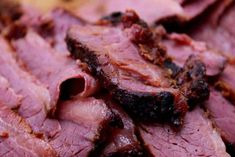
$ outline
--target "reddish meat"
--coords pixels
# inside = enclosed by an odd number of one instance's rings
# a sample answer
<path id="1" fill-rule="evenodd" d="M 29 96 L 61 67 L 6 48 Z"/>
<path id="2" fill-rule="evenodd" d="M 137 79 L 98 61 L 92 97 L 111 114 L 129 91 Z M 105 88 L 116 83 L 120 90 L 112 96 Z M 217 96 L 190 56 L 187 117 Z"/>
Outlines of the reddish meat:
<path id="1" fill-rule="evenodd" d="M 206 65 L 206 75 L 209 76 L 217 76 L 223 72 L 226 62 L 226 58 L 224 57 L 216 51 L 207 47 L 206 43 L 202 42 L 195 41 L 186 35 L 184 34 L 178 34 L 174 33 L 169 35 L 168 34 L 167 38 L 162 41 L 165 46 L 166 46 L 168 54 L 178 66 L 183 67 L 184 64 L 190 55 L 197 55 L 202 62 Z"/>
<path id="2" fill-rule="evenodd" d="M 0 75 L 0 103 L 4 104 L 10 108 L 14 108 L 12 109 L 19 107 L 20 103 L 21 105 L 22 96 L 15 93 L 15 92 L 12 88 L 9 83 L 4 77 Z"/>
<path id="3" fill-rule="evenodd" d="M 95 26 L 77 26 L 70 29 L 67 38 L 67 43 L 71 53 L 76 58 L 78 58 L 87 63 L 93 74 L 97 76 L 104 87 L 109 89 L 114 99 L 118 100 L 127 111 L 142 119 L 158 119 L 165 116 L 169 118 L 176 114 L 178 118 L 183 116 L 187 108 L 187 106 L 179 90 L 173 89 L 170 85 L 170 80 L 166 77 L 167 73 L 163 69 L 148 62 L 141 57 L 137 47 L 130 40 L 128 34 L 129 29 L 123 30 L 119 27 Z M 174 123 L 182 123 L 174 118 L 173 118 Z"/>
<path id="4" fill-rule="evenodd" d="M 231 103 L 224 99 L 220 93 L 214 90 L 211 92 L 210 99 L 205 103 L 205 107 L 208 111 L 210 116 L 210 118 L 214 123 L 217 129 L 220 133 L 222 137 L 227 143 L 232 144 L 235 149 L 235 107 L 235 106 L 231 104 Z"/>
<path id="5" fill-rule="evenodd" d="M 77 96 L 81 97 L 85 97 L 91 95 L 97 89 L 97 85 L 96 80 L 84 71 L 82 69 L 76 62 L 69 58 L 65 55 L 58 53 L 52 49 L 48 43 L 38 35 L 32 32 L 28 32 L 25 37 L 16 40 L 12 42 L 14 47 L 16 50 L 19 57 L 24 63 L 27 69 L 39 79 L 42 83 L 48 87 L 51 97 L 51 104 L 53 104 L 54 109 L 57 102 L 59 98 L 68 98 Z"/>
<path id="6" fill-rule="evenodd" d="M 41 85 L 36 79 L 27 72 L 25 71 L 18 65 L 8 44 L 1 36 L 0 39 L 0 53 L 1 51 L 0 60 L 1 64 L 0 69 L 0 74 L 6 78 L 9 82 L 10 86 L 14 89 L 15 93 L 21 95 L 22 99 L 21 104 L 18 110 L 19 114 L 28 122 L 35 132 L 41 132 L 48 113 L 52 110 L 52 106 L 50 103 L 50 96 L 48 90 Z M 59 124 L 55 122 L 57 127 L 53 129 L 53 132 L 58 129 L 59 129 Z M 48 121 L 50 121 L 49 118 Z"/>
<path id="7" fill-rule="evenodd" d="M 176 157 L 193 157 L 197 156 L 220 157 L 230 157 L 226 152 L 224 143 L 217 132 L 213 128 L 211 123 L 204 114 L 204 112 L 198 108 L 193 111 L 188 113 L 185 118 L 185 124 L 183 128 L 178 132 L 174 132 L 169 126 L 165 125 L 141 125 L 140 129 L 140 133 L 142 137 L 145 144 L 153 156 L 163 157 L 167 157 L 170 155 Z"/>
<path id="8" fill-rule="evenodd" d="M 108 131 L 110 134 L 113 128 L 119 127 L 120 123 L 120 118 L 113 113 L 111 111 L 102 100 L 100 100 L 93 98 L 87 98 L 83 99 L 78 99 L 60 103 L 60 107 L 58 110 L 58 115 L 62 129 L 55 137 L 50 140 L 50 143 L 55 150 L 57 151 L 60 156 L 70 156 L 85 157 L 89 155 L 97 156 L 96 152 L 102 144 L 104 144 L 106 140 Z"/>
<path id="9" fill-rule="evenodd" d="M 123 128 L 117 129 L 114 131 L 113 131 L 111 135 L 108 135 L 109 137 L 107 146 L 106 146 L 101 155 L 103 157 L 118 156 L 122 157 L 129 156 L 141 157 L 144 156 L 144 151 L 139 142 L 136 135 L 136 128 L 132 120 L 125 112 L 125 111 L 116 104 L 115 104 L 109 100 L 108 104 L 112 111 L 113 112 L 121 117 L 121 118 L 123 122 Z"/>
<path id="10" fill-rule="evenodd" d="M 205 41 L 209 44 L 210 47 L 219 49 L 221 51 L 229 57 L 229 59 L 234 60 L 235 54 L 235 40 L 234 36 L 235 34 L 235 28 L 230 26 L 234 25 L 235 8 L 235 5 L 232 0 L 223 0 L 225 1 L 220 1 L 210 10 L 208 14 L 203 15 L 203 18 L 201 18 L 197 21 L 198 22 L 193 24 L 191 30 L 190 28 L 189 34 L 194 38 L 198 40 Z"/>
<path id="11" fill-rule="evenodd" d="M 11 156 L 18 157 L 24 156 L 27 157 L 56 157 L 57 155 L 56 153 L 49 144 L 31 134 L 33 132 L 32 131 L 28 125 L 26 124 L 25 120 L 13 112 L 6 106 L 0 104 L 0 156 L 3 157 L 13 157 Z"/>
<path id="12" fill-rule="evenodd" d="M 114 0 L 100 0 L 96 1 L 89 1 L 82 5 L 82 7 L 79 7 L 77 13 L 79 15 L 83 18 L 89 21 L 94 22 L 102 17 L 107 15 L 113 12 L 121 11 L 122 13 L 128 9 L 132 9 L 136 11 L 148 24 L 153 24 L 156 22 L 162 21 L 167 22 L 171 21 L 180 22 L 184 22 L 192 19 L 199 15 L 203 12 L 210 6 L 216 2 L 216 0 L 193 1 L 181 4 L 174 0 L 143 0 L 145 1 L 139 0 L 122 0 L 118 1 Z"/>

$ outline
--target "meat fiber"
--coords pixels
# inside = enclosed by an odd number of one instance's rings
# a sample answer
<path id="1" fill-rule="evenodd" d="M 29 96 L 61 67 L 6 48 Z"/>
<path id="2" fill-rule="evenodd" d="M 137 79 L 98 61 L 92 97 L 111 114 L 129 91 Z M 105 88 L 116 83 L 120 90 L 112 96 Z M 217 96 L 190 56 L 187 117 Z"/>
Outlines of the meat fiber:
<path id="1" fill-rule="evenodd" d="M 11 156 L 18 157 L 24 156 L 27 157 L 56 157 L 57 155 L 56 153 L 49 144 L 31 134 L 32 132 L 31 128 L 26 124 L 25 120 L 16 114 L 7 107 L 2 104 L 0 104 L 0 155 L 2 157 L 13 157 Z"/>
<path id="2" fill-rule="evenodd" d="M 167 23 L 172 22 L 178 22 L 180 23 L 188 21 L 194 18 L 199 15 L 210 6 L 216 2 L 216 0 L 212 0 L 196 1 L 180 4 L 180 3 L 174 0 L 144 0 L 146 1 L 138 0 L 122 0 L 118 1 L 114 0 L 100 0 L 96 1 L 89 1 L 84 4 L 78 9 L 77 13 L 83 18 L 89 21 L 94 22 L 102 17 L 114 12 L 120 11 L 123 12 L 128 9 L 132 9 L 136 11 L 148 24 L 153 24 L 157 22 L 162 22 Z"/>
<path id="3" fill-rule="evenodd" d="M 211 121 L 207 119 L 204 113 L 201 109 L 198 108 L 191 112 L 188 112 L 185 118 L 185 124 L 183 128 L 178 132 L 174 132 L 169 126 L 160 124 L 154 125 L 141 125 L 140 129 L 140 133 L 144 142 L 146 146 L 152 154 L 153 156 L 164 157 L 168 157 L 169 155 L 175 157 L 194 157 L 198 156 L 219 157 L 228 157 L 230 156 L 226 153 L 225 146 L 220 136 L 212 126 Z"/>
<path id="4" fill-rule="evenodd" d="M 131 156 L 139 157 L 144 156 L 144 151 L 140 144 L 139 140 L 137 139 L 136 132 L 136 128 L 131 118 L 125 113 L 123 109 L 122 109 L 116 104 L 115 104 L 109 100 L 109 102 L 108 104 L 110 108 L 115 114 L 120 116 L 122 120 L 123 124 L 123 127 L 114 131 L 113 131 L 111 136 L 109 135 L 108 143 L 103 151 L 101 156 L 103 157 L 118 156 L 122 157 Z"/>
<path id="5" fill-rule="evenodd" d="M 97 76 L 104 87 L 109 90 L 113 98 L 117 100 L 128 112 L 142 120 L 146 119 L 150 120 L 163 119 L 170 119 L 176 125 L 180 125 L 182 116 L 183 116 L 187 109 L 186 103 L 179 90 L 172 88 L 166 72 L 161 68 L 148 62 L 142 58 L 139 54 L 138 48 L 131 42 L 128 36 L 128 30 L 124 31 L 118 27 L 96 26 L 74 26 L 69 31 L 67 38 L 67 44 L 70 51 L 74 58 L 78 58 L 87 64 L 93 74 Z"/>
<path id="6" fill-rule="evenodd" d="M 180 34 L 172 33 L 174 34 L 167 35 L 166 39 L 162 40 L 162 41 L 165 47 L 166 45 L 168 55 L 169 55 L 178 66 L 183 67 L 184 64 L 190 55 L 197 55 L 202 62 L 206 65 L 206 75 L 211 77 L 220 75 L 224 69 L 226 62 L 227 59 L 218 52 L 215 50 L 211 49 L 207 47 L 206 43 L 202 42 L 195 41 L 188 36 L 184 34 Z"/>
<path id="7" fill-rule="evenodd" d="M 58 111 L 58 115 L 62 129 L 55 137 L 51 139 L 50 143 L 55 150 L 57 151 L 60 156 L 64 156 L 68 157 L 70 156 L 85 157 L 89 155 L 92 156 L 97 156 L 96 151 L 106 142 L 106 138 L 108 137 L 107 133 L 112 133 L 112 130 L 118 128 L 123 125 L 120 117 L 111 112 L 111 111 L 102 100 L 100 100 L 93 98 L 85 98 L 83 99 L 71 100 L 66 102 L 62 102 Z"/>
<path id="8" fill-rule="evenodd" d="M 210 118 L 214 123 L 217 129 L 220 133 L 222 137 L 225 141 L 226 142 L 232 145 L 235 150 L 235 117 L 235 106 L 229 102 L 224 98 L 222 96 L 220 93 L 214 90 L 212 90 L 210 98 L 205 104 L 205 108 L 206 108 L 209 114 Z"/>
<path id="9" fill-rule="evenodd" d="M 220 78 L 215 82 L 215 86 L 220 92 L 221 90 L 222 95 L 228 99 L 233 103 L 235 104 L 235 87 L 234 80 L 235 82 L 233 75 L 234 77 L 235 71 L 235 66 L 231 64 L 228 64 L 225 69 L 223 73 L 222 73 Z"/>
<path id="10" fill-rule="evenodd" d="M 225 1 L 220 1 L 206 14 L 195 23 L 193 23 L 191 28 L 189 32 L 189 35 L 198 40 L 205 41 L 209 44 L 210 47 L 219 49 L 221 51 L 226 55 L 228 56 L 230 60 L 234 60 L 235 52 L 234 50 L 235 46 L 235 38 L 234 40 L 235 31 L 234 27 L 230 26 L 235 24 L 234 23 L 233 17 L 235 16 L 235 5 L 232 0 L 223 0 Z"/>
<path id="11" fill-rule="evenodd" d="M 4 77 L 0 75 L 0 102 L 1 104 L 5 104 L 7 106 L 12 109 L 19 107 L 20 103 L 21 105 L 22 96 L 15 93 L 15 92 L 11 87 L 9 83 Z"/>
<path id="12" fill-rule="evenodd" d="M 27 72 L 23 70 L 24 69 L 18 65 L 13 55 L 13 53 L 8 44 L 1 36 L 0 38 L 0 53 L 1 51 L 0 60 L 1 64 L 0 69 L 0 74 L 7 79 L 10 85 L 15 92 L 17 94 L 22 96 L 22 99 L 21 104 L 18 110 L 18 112 L 22 117 L 26 119 L 27 123 L 29 123 L 33 130 L 33 131 L 38 133 L 40 132 L 44 133 L 43 129 L 43 125 L 47 124 L 46 122 L 51 121 L 48 119 L 46 120 L 47 115 L 52 109 L 52 107 L 50 103 L 50 96 L 48 90 L 43 86 L 32 76 Z M 52 130 L 49 130 L 54 132 L 59 128 L 59 124 L 55 122 L 55 126 L 57 127 Z M 47 128 L 45 125 L 44 127 Z M 50 134 L 50 132 L 47 133 Z"/>
<path id="13" fill-rule="evenodd" d="M 82 70 L 81 66 L 69 58 L 65 55 L 58 53 L 53 49 L 50 46 L 45 40 L 35 33 L 29 31 L 25 36 L 25 37 L 14 40 L 12 43 L 17 52 L 17 56 L 22 60 L 28 70 L 39 79 L 42 83 L 48 87 L 50 93 L 51 99 L 51 103 L 55 111 L 56 104 L 60 98 L 62 99 L 66 99 L 77 96 L 81 97 L 85 97 L 91 95 L 97 88 L 97 84 L 95 79 L 93 78 L 83 70 Z"/>

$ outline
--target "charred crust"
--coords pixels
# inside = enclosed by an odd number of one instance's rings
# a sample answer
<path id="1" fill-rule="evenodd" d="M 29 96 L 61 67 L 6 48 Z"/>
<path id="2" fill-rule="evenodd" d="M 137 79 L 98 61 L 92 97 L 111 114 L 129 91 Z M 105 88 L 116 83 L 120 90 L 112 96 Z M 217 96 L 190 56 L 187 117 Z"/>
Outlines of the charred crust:
<path id="1" fill-rule="evenodd" d="M 10 25 L 6 30 L 4 33 L 4 36 L 9 40 L 13 39 L 15 40 L 25 37 L 25 36 L 27 33 L 27 27 L 25 25 L 17 23 L 13 23 L 15 24 Z"/>

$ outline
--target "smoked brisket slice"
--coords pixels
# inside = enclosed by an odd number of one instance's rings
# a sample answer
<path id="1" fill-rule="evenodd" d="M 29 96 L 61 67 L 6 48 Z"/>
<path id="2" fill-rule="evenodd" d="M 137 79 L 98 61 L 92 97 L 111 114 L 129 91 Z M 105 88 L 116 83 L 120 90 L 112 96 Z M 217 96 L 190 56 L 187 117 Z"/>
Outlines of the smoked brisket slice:
<path id="1" fill-rule="evenodd" d="M 22 96 L 21 104 L 18 109 L 19 115 L 26 119 L 26 121 L 32 128 L 34 132 L 41 133 L 50 134 L 59 130 L 60 127 L 57 121 L 47 119 L 47 115 L 52 109 L 50 102 L 50 96 L 48 90 L 37 81 L 34 77 L 24 70 L 22 66 L 17 63 L 12 51 L 9 46 L 7 42 L 0 36 L 0 53 L 1 51 L 0 60 L 1 64 L 0 69 L 0 74 L 8 80 L 9 84 L 15 92 L 17 94 Z M 48 129 L 47 123 L 53 124 L 55 128 Z"/>
<path id="2" fill-rule="evenodd" d="M 119 116 L 112 112 L 104 102 L 104 101 L 90 97 L 88 98 L 72 100 L 60 103 L 57 114 L 62 128 L 60 132 L 54 137 L 49 142 L 52 146 L 58 153 L 60 156 L 64 156 L 68 157 L 72 156 L 77 157 L 83 157 L 92 156 L 97 157 L 98 155 L 99 149 L 102 149 L 103 145 L 107 142 L 108 134 L 112 134 L 112 131 L 119 128 L 123 125 L 121 120 Z"/>
<path id="3" fill-rule="evenodd" d="M 177 132 L 173 131 L 169 126 L 160 124 L 152 125 L 140 124 L 140 134 L 143 140 L 145 145 L 149 150 L 153 156 L 162 157 L 167 157 L 171 156 L 178 157 L 194 157 L 198 156 L 219 157 L 228 157 L 230 156 L 226 153 L 225 146 L 220 136 L 212 126 L 211 121 L 206 117 L 204 112 L 199 108 L 197 108 L 191 112 L 188 112 L 185 117 L 185 123 L 181 130 Z"/>
<path id="4" fill-rule="evenodd" d="M 205 103 L 205 109 L 208 111 L 210 119 L 212 120 L 215 126 L 220 133 L 220 134 L 225 142 L 233 146 L 234 151 L 235 149 L 235 106 L 228 101 L 218 92 L 213 89 L 210 96 L 209 100 Z"/>
<path id="5" fill-rule="evenodd" d="M 187 104 L 185 103 L 185 99 L 181 94 L 179 90 L 172 88 L 166 72 L 160 67 L 152 64 L 144 60 L 139 54 L 138 49 L 130 40 L 127 32 L 118 27 L 98 26 L 74 26 L 69 31 L 66 39 L 68 47 L 73 57 L 77 58 L 86 63 L 93 74 L 99 78 L 99 80 L 103 87 L 109 90 L 113 98 L 119 102 L 128 112 L 142 120 L 146 120 L 167 119 L 176 125 L 180 125 L 183 116 L 187 110 Z"/>
<path id="6" fill-rule="evenodd" d="M 97 88 L 97 84 L 96 80 L 84 71 L 81 66 L 77 61 L 77 63 L 70 59 L 67 55 L 59 53 L 52 48 L 46 41 L 37 34 L 29 31 L 25 36 L 25 37 L 17 39 L 12 41 L 12 44 L 16 51 L 16 55 L 21 59 L 25 66 L 28 71 L 29 71 L 39 80 L 48 87 L 50 93 L 51 99 L 51 103 L 53 107 L 54 112 L 56 108 L 56 104 L 59 99 L 66 99 L 77 96 L 81 97 L 85 97 L 90 95 L 94 93 Z"/>
<path id="7" fill-rule="evenodd" d="M 33 135 L 32 132 L 31 128 L 29 127 L 24 119 L 12 111 L 6 106 L 0 103 L 0 156 L 3 157 L 12 157 L 10 156 L 19 157 L 25 156 L 34 157 L 56 157 L 57 155 L 55 151 L 49 144 Z"/>

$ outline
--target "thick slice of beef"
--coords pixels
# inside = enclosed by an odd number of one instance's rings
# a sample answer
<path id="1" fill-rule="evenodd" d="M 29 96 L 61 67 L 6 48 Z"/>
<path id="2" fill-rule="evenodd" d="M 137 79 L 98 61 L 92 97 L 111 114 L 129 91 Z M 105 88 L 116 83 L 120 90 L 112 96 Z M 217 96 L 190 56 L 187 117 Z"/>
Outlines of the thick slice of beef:
<path id="1" fill-rule="evenodd" d="M 179 90 L 171 87 L 171 84 L 166 72 L 160 67 L 152 64 L 141 57 L 138 48 L 131 41 L 128 35 L 128 29 L 123 30 L 118 27 L 96 26 L 74 26 L 69 31 L 67 37 L 67 45 L 73 57 L 81 59 L 84 62 L 88 64 L 88 66 L 94 75 L 97 76 L 104 87 L 109 90 L 113 98 L 117 100 L 128 112 L 142 120 L 171 119 L 170 121 L 176 125 L 180 125 L 182 116 L 184 115 L 187 110 L 187 105 L 184 98 L 181 94 Z"/>
<path id="2" fill-rule="evenodd" d="M 156 22 L 172 23 L 177 22 L 182 23 L 190 20 L 201 14 L 203 12 L 210 6 L 218 0 L 191 1 L 187 3 L 182 4 L 174 0 L 144 0 L 146 1 L 138 0 L 122 0 L 118 1 L 114 0 L 100 0 L 96 1 L 88 1 L 80 7 L 78 9 L 77 14 L 91 22 L 95 22 L 102 17 L 107 15 L 113 12 L 121 11 L 122 13 L 128 9 L 132 9 L 136 11 L 148 24 L 153 24 Z"/>
<path id="3" fill-rule="evenodd" d="M 22 96 L 15 93 L 15 92 L 10 85 L 7 79 L 0 75 L 0 103 L 4 104 L 10 108 L 13 109 L 17 108 L 21 104 L 22 98 Z"/>
<path id="4" fill-rule="evenodd" d="M 55 150 L 57 151 L 60 156 L 64 156 L 68 157 L 70 156 L 85 157 L 89 155 L 92 156 L 99 156 L 95 153 L 105 142 L 109 132 L 111 135 L 113 129 L 118 128 L 123 125 L 121 120 L 119 116 L 115 115 L 107 106 L 104 101 L 90 97 L 90 98 L 71 100 L 66 102 L 62 102 L 58 111 L 58 115 L 62 129 L 55 137 L 50 140 L 50 143 Z"/>
<path id="5" fill-rule="evenodd" d="M 65 99 L 77 96 L 81 97 L 85 97 L 90 95 L 94 93 L 97 88 L 97 83 L 95 79 L 88 74 L 83 70 L 80 65 L 75 62 L 67 56 L 63 54 L 57 53 L 45 40 L 35 33 L 29 31 L 25 36 L 25 37 L 17 39 L 12 42 L 15 49 L 16 49 L 17 55 L 23 62 L 28 70 L 39 79 L 42 83 L 48 87 L 51 97 L 51 102 L 55 111 L 56 104 L 60 98 Z"/>
<path id="6" fill-rule="evenodd" d="M 24 119 L 12 111 L 6 106 L 0 103 L 0 156 L 3 157 L 13 157 L 11 156 L 18 157 L 24 156 L 33 157 L 56 157 L 57 155 L 55 151 L 49 144 L 42 140 L 34 136 L 31 129 L 26 123 Z"/>
<path id="7" fill-rule="evenodd" d="M 136 135 L 136 128 L 132 120 L 125 112 L 121 107 L 114 103 L 109 100 L 107 104 L 114 113 L 122 118 L 123 126 L 123 127 L 114 131 L 113 131 L 111 135 L 107 135 L 109 136 L 108 143 L 103 151 L 101 156 L 103 157 L 118 156 L 122 157 L 131 156 L 140 156 L 138 157 L 144 156 L 144 151 L 139 142 Z"/>
<path id="8" fill-rule="evenodd" d="M 43 86 L 31 75 L 27 72 L 23 70 L 22 66 L 19 66 L 16 61 L 12 51 L 9 46 L 7 42 L 1 37 L 0 38 L 0 53 L 1 51 L 0 60 L 1 64 L 0 69 L 0 74 L 7 79 L 10 85 L 14 90 L 16 94 L 21 95 L 22 97 L 21 105 L 19 107 L 18 112 L 30 125 L 35 132 L 40 132 L 43 130 L 43 125 L 47 123 L 44 123 L 51 120 L 46 120 L 47 115 L 52 109 L 52 107 L 50 103 L 50 96 L 48 90 Z M 57 127 L 52 130 L 53 132 L 58 129 L 59 129 L 59 124 L 55 122 Z M 45 125 L 44 127 L 47 128 Z"/>
<path id="9" fill-rule="evenodd" d="M 225 141 L 226 142 L 234 146 L 232 147 L 235 148 L 235 106 L 229 102 L 218 92 L 214 90 L 212 90 L 209 100 L 205 103 L 205 107 L 208 111 L 210 118 L 214 123 L 220 133 L 222 137 Z"/>
<path id="10" fill-rule="evenodd" d="M 235 5 L 232 0 L 223 0 L 225 1 L 220 1 L 205 14 L 194 23 L 193 23 L 191 28 L 189 32 L 188 32 L 190 36 L 191 36 L 195 39 L 202 41 L 206 41 L 209 45 L 210 47 L 219 49 L 220 50 L 229 57 L 230 60 L 234 60 L 235 52 L 234 50 L 235 46 L 235 40 L 234 36 L 235 34 L 235 28 L 230 26 L 234 25 L 235 8 Z"/>
<path id="11" fill-rule="evenodd" d="M 165 31 L 162 27 L 154 30 L 156 31 L 152 31 L 144 21 L 138 17 L 138 16 L 133 10 L 129 10 L 124 13 L 114 13 L 109 16 L 107 16 L 99 21 L 98 23 L 102 25 L 109 25 L 124 28 L 124 31 L 126 31 L 130 39 L 139 49 L 139 54 L 146 60 L 154 64 L 162 66 L 170 75 L 174 80 L 173 82 L 176 81 L 176 85 L 181 91 L 187 99 L 188 105 L 192 107 L 199 103 L 203 102 L 204 100 L 208 99 L 209 95 L 209 89 L 207 83 L 205 79 L 206 73 L 206 68 L 204 64 L 200 59 L 198 55 L 191 54 L 187 56 L 187 60 L 185 60 L 182 67 L 177 66 L 168 55 L 166 52 L 164 45 L 161 44 L 161 37 L 166 35 Z"/>
<path id="12" fill-rule="evenodd" d="M 217 76 L 223 72 L 226 62 L 227 59 L 218 52 L 217 51 L 210 48 L 203 42 L 195 41 L 188 36 L 184 34 L 181 34 L 173 33 L 171 34 L 166 36 L 166 38 L 162 40 L 162 43 L 166 46 L 168 55 L 169 55 L 178 66 L 183 67 L 184 64 L 190 55 L 194 55 L 198 56 L 201 61 L 205 64 L 206 68 L 206 75 L 209 76 Z"/>
<path id="13" fill-rule="evenodd" d="M 164 157 L 172 156 L 177 157 L 194 157 L 198 156 L 219 157 L 228 157 L 230 156 L 226 153 L 225 146 L 220 136 L 212 126 L 211 121 L 203 114 L 205 114 L 199 107 L 193 111 L 186 114 L 184 127 L 178 132 L 174 132 L 169 126 L 165 125 L 144 125 L 144 124 L 140 126 L 140 133 L 145 145 L 149 150 L 153 156 Z"/>

